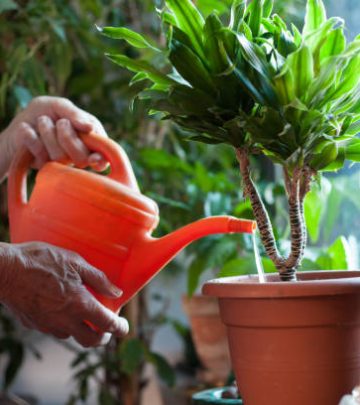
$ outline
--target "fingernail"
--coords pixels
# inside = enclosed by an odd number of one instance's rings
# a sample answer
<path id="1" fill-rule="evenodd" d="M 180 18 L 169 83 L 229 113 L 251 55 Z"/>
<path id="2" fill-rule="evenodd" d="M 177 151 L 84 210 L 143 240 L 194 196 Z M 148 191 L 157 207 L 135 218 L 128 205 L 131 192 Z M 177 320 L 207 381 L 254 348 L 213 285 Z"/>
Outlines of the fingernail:
<path id="1" fill-rule="evenodd" d="M 121 297 L 123 295 L 123 291 L 116 287 L 117 286 L 111 285 L 110 289 L 113 295 L 118 296 L 116 297 Z"/>

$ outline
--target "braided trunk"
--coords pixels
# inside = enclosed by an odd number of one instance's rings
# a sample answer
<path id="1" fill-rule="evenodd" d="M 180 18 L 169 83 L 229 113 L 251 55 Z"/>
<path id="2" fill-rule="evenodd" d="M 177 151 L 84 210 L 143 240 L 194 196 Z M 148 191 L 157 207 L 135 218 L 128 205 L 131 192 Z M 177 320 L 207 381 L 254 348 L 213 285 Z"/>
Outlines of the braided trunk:
<path id="1" fill-rule="evenodd" d="M 252 180 L 250 172 L 249 153 L 245 148 L 236 148 L 236 154 L 239 164 L 244 186 L 244 196 L 249 198 L 257 222 L 261 240 L 267 254 L 274 264 L 278 271 L 282 281 L 292 281 L 296 280 L 296 269 L 300 264 L 303 256 L 307 238 L 303 208 L 305 195 L 309 189 L 311 180 L 312 173 L 308 169 L 296 170 L 292 176 L 284 169 L 284 174 L 285 186 L 288 198 L 290 227 L 291 231 L 291 249 L 288 257 L 282 256 L 278 250 L 271 222 L 258 190 Z"/>

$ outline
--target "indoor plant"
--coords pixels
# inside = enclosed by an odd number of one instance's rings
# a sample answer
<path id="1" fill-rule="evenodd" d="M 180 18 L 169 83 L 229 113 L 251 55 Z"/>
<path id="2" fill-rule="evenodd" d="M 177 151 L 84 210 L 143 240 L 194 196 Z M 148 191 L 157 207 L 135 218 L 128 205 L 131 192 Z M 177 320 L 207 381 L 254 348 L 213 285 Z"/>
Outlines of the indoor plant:
<path id="1" fill-rule="evenodd" d="M 344 34 L 344 22 L 338 18 L 327 18 L 322 0 L 308 0 L 304 27 L 301 33 L 294 25 L 290 30 L 278 15 L 271 15 L 273 0 L 255 0 L 246 5 L 246 0 L 235 0 L 232 6 L 230 23 L 225 25 L 214 13 L 204 19 L 190 0 L 166 0 L 166 8 L 160 11 L 167 39 L 165 49 L 159 49 L 144 37 L 125 28 L 106 27 L 102 30 L 105 35 L 126 40 L 135 47 L 148 49 L 144 59 L 134 59 L 122 54 L 107 55 L 115 62 L 135 72 L 133 82 L 144 81 L 145 86 L 139 97 L 146 100 L 152 113 L 158 112 L 192 133 L 190 139 L 207 143 L 227 143 L 233 147 L 240 166 L 245 195 L 251 202 L 265 251 L 278 270 L 279 277 L 270 277 L 264 285 L 250 277 L 243 284 L 237 279 L 217 280 L 205 286 L 205 293 L 219 296 L 222 316 L 228 327 L 229 341 L 238 383 L 246 403 L 258 405 L 271 403 L 312 404 L 334 404 L 356 383 L 360 365 L 356 360 L 347 361 L 353 351 L 356 359 L 360 349 L 354 344 L 345 345 L 358 339 L 358 316 L 355 310 L 359 305 L 358 295 L 360 287 L 358 273 L 319 273 L 315 276 L 321 280 L 309 282 L 314 277 L 312 273 L 302 274 L 298 283 L 281 283 L 277 281 L 295 281 L 306 243 L 306 231 L 303 214 L 303 204 L 312 182 L 324 170 L 339 170 L 346 160 L 358 161 L 360 156 L 360 142 L 356 137 L 359 130 L 359 93 L 360 37 L 347 45 Z M 291 232 L 291 249 L 285 254 L 277 248 L 270 220 L 250 175 L 250 158 L 263 155 L 282 166 L 287 194 Z M 156 53 L 162 69 L 157 69 L 145 60 L 148 53 Z M 322 350 L 312 347 L 321 340 Z M 256 346 L 252 350 L 249 341 Z"/>

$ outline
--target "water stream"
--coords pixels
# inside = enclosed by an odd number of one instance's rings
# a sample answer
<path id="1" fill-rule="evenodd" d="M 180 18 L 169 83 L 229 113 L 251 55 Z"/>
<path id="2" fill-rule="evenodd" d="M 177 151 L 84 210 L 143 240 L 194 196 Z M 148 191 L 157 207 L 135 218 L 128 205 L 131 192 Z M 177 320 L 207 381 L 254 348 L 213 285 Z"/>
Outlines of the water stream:
<path id="1" fill-rule="evenodd" d="M 257 237 L 257 233 L 256 231 L 252 234 L 253 244 L 254 254 L 255 258 L 255 262 L 259 280 L 260 283 L 265 283 L 266 281 L 265 275 L 261 259 L 260 253 L 259 253 Z"/>

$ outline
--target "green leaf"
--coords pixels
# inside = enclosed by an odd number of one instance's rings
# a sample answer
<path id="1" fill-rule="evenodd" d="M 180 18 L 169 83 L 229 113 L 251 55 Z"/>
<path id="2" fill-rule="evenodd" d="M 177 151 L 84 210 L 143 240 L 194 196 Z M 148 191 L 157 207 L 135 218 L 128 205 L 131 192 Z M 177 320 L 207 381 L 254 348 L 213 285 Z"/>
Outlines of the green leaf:
<path id="1" fill-rule="evenodd" d="M 262 17 L 264 0 L 253 0 L 248 22 L 248 24 L 252 32 L 253 36 L 253 37 L 257 37 L 259 34 Z"/>
<path id="2" fill-rule="evenodd" d="M 274 78 L 274 83 L 277 93 L 279 99 L 283 105 L 287 105 L 291 103 L 296 97 L 295 88 L 295 81 L 294 76 L 291 69 L 287 66 L 285 66 L 282 72 Z"/>
<path id="3" fill-rule="evenodd" d="M 176 69 L 185 80 L 190 83 L 193 87 L 209 93 L 215 93 L 215 86 L 209 73 L 206 69 L 200 58 L 189 48 L 176 40 L 172 40 L 171 42 L 169 58 Z"/>
<path id="4" fill-rule="evenodd" d="M 254 258 L 249 256 L 250 257 L 245 257 L 233 259 L 224 264 L 217 276 L 218 277 L 227 277 L 243 275 L 249 274 L 253 274 L 256 268 L 255 266 L 255 262 Z"/>
<path id="5" fill-rule="evenodd" d="M 124 40 L 134 47 L 144 49 L 149 48 L 157 51 L 161 51 L 158 48 L 151 44 L 149 40 L 148 40 L 143 36 L 136 32 L 124 27 L 114 27 L 106 26 L 108 27 L 98 28 L 101 33 L 106 36 L 115 39 L 120 39 Z"/>
<path id="6" fill-rule="evenodd" d="M 199 11 L 196 7 L 191 0 L 166 0 L 166 4 L 173 13 L 178 27 L 182 30 L 188 35 L 192 42 L 197 52 L 200 57 L 206 59 L 206 55 L 204 55 L 202 40 L 202 35 L 204 23 L 205 23 L 203 18 Z"/>
<path id="7" fill-rule="evenodd" d="M 126 68 L 131 71 L 136 72 L 141 72 L 146 73 L 149 79 L 158 84 L 171 85 L 176 83 L 176 82 L 158 70 L 149 63 L 147 61 L 137 60 L 128 57 L 124 55 L 118 54 L 106 54 L 107 57 L 115 63 L 122 67 Z"/>
<path id="8" fill-rule="evenodd" d="M 173 369 L 166 359 L 162 356 L 156 353 L 152 352 L 151 351 L 148 355 L 148 359 L 155 367 L 161 379 L 167 383 L 172 388 L 175 384 L 176 378 L 175 373 Z"/>
<path id="9" fill-rule="evenodd" d="M 136 370 L 141 364 L 144 360 L 146 351 L 143 342 L 139 339 L 128 339 L 123 342 L 119 348 L 119 355 L 121 359 L 121 370 L 125 373 L 129 375 L 133 374 Z"/>
<path id="10" fill-rule="evenodd" d="M 187 295 L 192 296 L 195 292 L 198 287 L 201 274 L 206 270 L 207 266 L 207 261 L 206 257 L 201 256 L 197 256 L 192 262 L 188 270 L 187 287 Z"/>
<path id="11" fill-rule="evenodd" d="M 320 60 L 324 60 L 328 57 L 334 56 L 340 54 L 345 50 L 346 46 L 346 40 L 342 26 L 330 32 L 327 36 L 327 38 L 320 51 Z"/>
<path id="12" fill-rule="evenodd" d="M 205 23 L 204 30 L 204 37 L 205 39 L 204 44 L 205 50 L 211 70 L 216 74 L 224 72 L 228 68 L 228 64 L 226 56 L 224 52 L 224 48 L 220 46 L 218 34 L 219 34 L 223 26 L 219 18 L 214 14 L 210 14 L 207 18 Z"/>
<path id="13" fill-rule="evenodd" d="M 330 182 L 326 179 L 322 177 L 320 186 L 315 184 L 313 186 L 311 190 L 307 194 L 305 198 L 304 205 L 304 211 L 306 226 L 308 230 L 309 236 L 313 243 L 317 243 L 319 236 L 321 227 L 321 223 L 324 217 L 325 209 L 331 190 L 331 186 Z"/>
<path id="14" fill-rule="evenodd" d="M 319 28 L 326 20 L 326 12 L 325 7 L 322 0 L 308 0 L 307 2 L 306 11 L 305 22 L 303 30 L 303 34 L 306 34 Z"/>
<path id="15" fill-rule="evenodd" d="M 243 20 L 246 8 L 246 0 L 234 0 L 231 7 L 231 14 L 229 26 L 232 30 L 237 31 L 240 24 Z"/>
<path id="16" fill-rule="evenodd" d="M 314 72 L 313 59 L 312 54 L 309 48 L 304 44 L 299 50 L 291 54 L 286 62 L 290 69 L 292 73 L 294 80 L 295 90 L 295 94 L 301 101 L 306 90 L 312 81 L 314 77 Z"/>
<path id="17" fill-rule="evenodd" d="M 346 147 L 346 153 L 345 151 L 346 159 L 348 160 L 356 162 L 360 162 L 360 139 L 358 138 L 356 138 L 352 140 L 351 141 Z"/>
<path id="18" fill-rule="evenodd" d="M 339 147 L 338 150 L 336 159 L 334 160 L 329 164 L 321 169 L 322 172 L 330 172 L 337 171 L 343 167 L 345 163 L 346 155 L 345 151 L 346 151 L 345 147 Z"/>
<path id="19" fill-rule="evenodd" d="M 0 13 L 1 13 L 5 11 L 17 10 L 19 7 L 15 1 L 11 0 L 1 0 L 0 3 Z"/>
<path id="20" fill-rule="evenodd" d="M 360 69 L 360 54 L 351 58 L 348 64 L 345 69 L 342 73 L 340 81 L 337 85 L 335 91 L 331 92 L 324 98 L 327 100 L 335 99 L 340 97 L 356 89 L 360 81 L 360 77 L 359 73 Z"/>
<path id="21" fill-rule="evenodd" d="M 319 170 L 323 169 L 327 167 L 333 162 L 335 161 L 338 155 L 338 148 L 337 143 L 333 142 L 324 147 L 322 151 L 314 156 L 310 163 L 311 168 L 316 169 L 314 170 Z"/>
<path id="22" fill-rule="evenodd" d="M 270 17 L 271 14 L 274 6 L 274 0 L 266 0 L 264 1 L 263 10 L 263 18 L 267 18 Z"/>
<path id="23" fill-rule="evenodd" d="M 339 236 L 336 240 L 329 248 L 326 253 L 330 260 L 318 259 L 318 263 L 322 264 L 322 267 L 329 265 L 328 269 L 333 270 L 342 270 L 349 269 L 350 258 L 351 254 L 350 247 L 347 240 L 344 236 Z"/>

